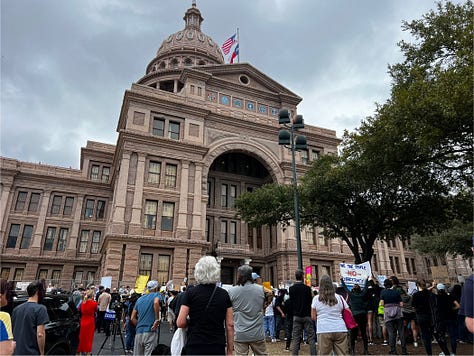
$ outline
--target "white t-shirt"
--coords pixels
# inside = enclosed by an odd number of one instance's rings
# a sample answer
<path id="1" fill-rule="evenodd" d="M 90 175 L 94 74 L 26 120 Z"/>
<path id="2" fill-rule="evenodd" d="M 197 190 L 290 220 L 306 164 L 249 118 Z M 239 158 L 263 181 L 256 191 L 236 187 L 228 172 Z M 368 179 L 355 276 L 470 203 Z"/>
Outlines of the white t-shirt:
<path id="1" fill-rule="evenodd" d="M 336 294 L 336 298 L 338 303 L 332 306 L 329 306 L 323 303 L 318 300 L 318 296 L 313 297 L 311 308 L 316 309 L 317 315 L 317 334 L 335 332 L 348 332 L 344 321 L 342 318 L 342 314 L 343 304 L 345 308 L 349 308 L 345 300 L 340 295 Z"/>

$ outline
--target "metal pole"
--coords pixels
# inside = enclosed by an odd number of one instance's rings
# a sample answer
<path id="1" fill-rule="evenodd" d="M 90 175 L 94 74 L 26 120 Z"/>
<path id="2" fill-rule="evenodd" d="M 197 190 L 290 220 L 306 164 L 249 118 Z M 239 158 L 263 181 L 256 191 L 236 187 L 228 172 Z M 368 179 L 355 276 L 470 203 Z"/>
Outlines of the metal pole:
<path id="1" fill-rule="evenodd" d="M 293 183 L 294 187 L 294 199 L 295 221 L 295 228 L 297 247 L 298 265 L 298 269 L 303 270 L 302 261 L 302 253 L 301 238 L 300 229 L 299 206 L 299 201 L 296 171 L 295 154 L 294 131 L 293 125 L 291 125 L 290 134 L 291 145 L 292 157 Z"/>

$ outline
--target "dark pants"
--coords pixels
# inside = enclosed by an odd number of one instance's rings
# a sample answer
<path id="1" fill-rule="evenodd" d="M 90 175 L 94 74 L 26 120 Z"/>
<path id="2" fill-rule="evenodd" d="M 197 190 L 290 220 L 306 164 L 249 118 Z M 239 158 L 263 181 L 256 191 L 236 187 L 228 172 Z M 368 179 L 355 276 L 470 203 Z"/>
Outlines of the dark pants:
<path id="1" fill-rule="evenodd" d="M 293 322 L 293 317 L 288 317 L 286 318 L 285 327 L 286 346 L 286 348 L 290 349 L 289 348 L 292 340 Z"/>
<path id="2" fill-rule="evenodd" d="M 403 354 L 407 354 L 405 334 L 404 329 L 403 322 L 402 318 L 391 320 L 385 320 L 385 325 L 387 329 L 389 337 L 390 354 L 397 354 L 396 346 L 397 332 L 400 339 Z"/>
<path id="3" fill-rule="evenodd" d="M 280 333 L 283 328 L 284 324 L 284 319 L 282 316 L 277 313 L 275 313 L 275 335 L 276 339 L 280 339 Z"/>
<path id="4" fill-rule="evenodd" d="M 225 345 L 211 344 L 200 344 L 198 345 L 186 345 L 185 349 L 186 355 L 225 355 L 226 353 L 225 349 Z"/>
<path id="5" fill-rule="evenodd" d="M 437 323 L 435 330 L 433 334 L 438 344 L 445 355 L 449 355 L 450 354 L 447 345 L 446 337 L 445 337 L 447 329 L 447 323 L 443 321 Z"/>
<path id="6" fill-rule="evenodd" d="M 355 342 L 356 342 L 359 330 L 360 330 L 363 342 L 364 350 L 364 354 L 367 354 L 368 350 L 368 341 L 366 329 L 367 329 L 367 314 L 365 313 L 355 314 L 354 317 L 355 321 L 357 322 L 358 326 L 350 331 L 350 348 L 351 354 L 355 354 Z"/>
<path id="7" fill-rule="evenodd" d="M 312 321 L 310 316 L 303 317 L 293 316 L 293 331 L 292 336 L 293 340 L 292 355 L 298 355 L 300 345 L 303 335 L 303 329 L 306 333 L 307 340 L 310 346 L 310 355 L 316 355 L 315 335 L 313 326 Z"/>

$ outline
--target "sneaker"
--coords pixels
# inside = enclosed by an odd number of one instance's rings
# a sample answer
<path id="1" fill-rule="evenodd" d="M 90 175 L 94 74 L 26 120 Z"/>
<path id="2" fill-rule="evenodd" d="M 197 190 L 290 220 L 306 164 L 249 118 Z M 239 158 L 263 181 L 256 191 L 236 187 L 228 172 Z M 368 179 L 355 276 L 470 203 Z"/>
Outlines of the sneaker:
<path id="1" fill-rule="evenodd" d="M 289 347 L 285 347 L 285 351 L 288 352 L 290 351 Z"/>
<path id="2" fill-rule="evenodd" d="M 276 341 L 275 337 L 274 339 L 273 337 L 271 340 L 272 343 L 275 343 Z"/>
<path id="3" fill-rule="evenodd" d="M 388 344 L 387 340 L 384 340 L 383 342 L 383 346 L 387 346 Z"/>
<path id="4" fill-rule="evenodd" d="M 418 343 L 415 341 L 413 344 L 414 347 L 418 347 Z"/>
<path id="5" fill-rule="evenodd" d="M 440 356 L 445 356 L 444 352 L 440 352 L 439 355 Z"/>

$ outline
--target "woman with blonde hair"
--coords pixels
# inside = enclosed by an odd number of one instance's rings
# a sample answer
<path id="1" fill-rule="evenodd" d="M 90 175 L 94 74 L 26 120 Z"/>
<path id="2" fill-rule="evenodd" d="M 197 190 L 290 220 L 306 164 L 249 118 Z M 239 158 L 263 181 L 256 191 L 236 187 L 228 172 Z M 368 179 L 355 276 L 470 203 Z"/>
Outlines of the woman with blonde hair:
<path id="1" fill-rule="evenodd" d="M 344 321 L 342 318 L 342 312 L 343 308 L 350 308 L 342 296 L 336 295 L 334 285 L 331 279 L 328 275 L 323 275 L 320 280 L 319 291 L 318 295 L 314 297 L 312 303 L 311 316 L 317 323 L 318 355 L 330 355 L 333 351 L 335 355 L 347 355 L 348 347 L 347 329 Z"/>
<path id="2" fill-rule="evenodd" d="M 92 352 L 92 348 L 94 336 L 95 326 L 95 316 L 98 308 L 98 304 L 95 300 L 95 294 L 93 288 L 86 291 L 83 300 L 78 309 L 81 313 L 80 328 L 79 341 L 79 345 L 77 349 L 77 354 L 84 353 L 90 355 Z"/>
<path id="3" fill-rule="evenodd" d="M 183 296 L 181 308 L 178 314 L 177 325 L 178 328 L 188 328 L 185 349 L 186 354 L 191 355 L 233 355 L 234 332 L 232 303 L 227 291 L 217 286 L 217 283 L 220 279 L 220 266 L 215 257 L 209 256 L 204 256 L 198 262 L 195 267 L 194 275 L 195 279 L 198 284 L 192 289 L 188 289 Z"/>

